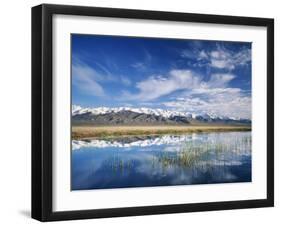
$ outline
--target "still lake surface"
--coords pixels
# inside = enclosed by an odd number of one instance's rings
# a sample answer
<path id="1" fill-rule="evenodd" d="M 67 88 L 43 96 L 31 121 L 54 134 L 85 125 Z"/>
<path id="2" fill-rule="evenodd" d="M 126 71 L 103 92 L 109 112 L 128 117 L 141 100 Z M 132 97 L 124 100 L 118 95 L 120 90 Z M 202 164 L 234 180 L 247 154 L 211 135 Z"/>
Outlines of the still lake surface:
<path id="1" fill-rule="evenodd" d="M 251 182 L 251 162 L 252 157 L 251 152 L 251 132 L 214 132 L 210 133 L 198 133 L 177 135 L 127 137 L 121 137 L 113 139 L 79 140 L 72 140 L 71 189 L 73 190 L 117 188 L 159 186 L 201 184 L 247 182 Z"/>

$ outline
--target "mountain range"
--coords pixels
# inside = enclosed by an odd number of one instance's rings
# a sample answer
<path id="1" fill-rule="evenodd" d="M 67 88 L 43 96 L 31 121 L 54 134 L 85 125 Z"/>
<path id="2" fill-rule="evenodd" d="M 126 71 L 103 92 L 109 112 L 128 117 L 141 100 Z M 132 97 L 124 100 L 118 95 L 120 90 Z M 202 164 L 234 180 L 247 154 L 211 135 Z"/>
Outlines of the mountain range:
<path id="1" fill-rule="evenodd" d="M 248 119 L 238 118 L 223 116 L 218 116 L 213 114 L 205 113 L 201 114 L 197 114 L 186 112 L 182 112 L 159 109 L 147 108 L 142 107 L 140 108 L 123 107 L 113 108 L 106 107 L 90 108 L 84 108 L 76 105 L 72 105 L 72 124 L 103 125 L 178 125 L 201 124 L 235 124 L 250 125 L 252 120 Z"/>

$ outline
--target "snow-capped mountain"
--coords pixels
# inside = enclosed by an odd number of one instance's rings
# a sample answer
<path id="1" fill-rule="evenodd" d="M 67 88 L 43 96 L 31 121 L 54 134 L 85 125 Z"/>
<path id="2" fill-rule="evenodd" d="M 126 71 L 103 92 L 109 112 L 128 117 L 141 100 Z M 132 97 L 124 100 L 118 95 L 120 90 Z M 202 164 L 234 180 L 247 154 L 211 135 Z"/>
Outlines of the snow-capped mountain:
<path id="1" fill-rule="evenodd" d="M 160 109 L 145 108 L 145 107 L 138 108 L 124 107 L 110 108 L 106 107 L 90 108 L 83 108 L 79 106 L 75 105 L 72 105 L 72 116 L 73 116 L 86 113 L 90 113 L 94 115 L 98 115 L 110 113 L 117 113 L 123 111 L 129 111 L 142 114 L 147 114 L 151 115 L 160 116 L 167 118 L 169 118 L 175 116 L 181 116 L 191 118 L 196 118 L 197 115 L 186 112 L 182 112 L 172 111 Z M 204 117 L 213 117 L 215 116 L 209 115 Z"/>
<path id="2" fill-rule="evenodd" d="M 197 114 L 186 112 L 182 112 L 159 109 L 147 108 L 142 107 L 140 108 L 123 107 L 111 108 L 106 107 L 90 108 L 83 108 L 74 104 L 72 107 L 72 118 L 74 122 L 88 122 L 99 124 L 164 124 L 186 124 L 194 122 L 205 122 L 236 123 L 251 123 L 250 119 L 245 119 L 222 116 L 218 116 L 213 114 L 205 113 L 201 114 Z"/>

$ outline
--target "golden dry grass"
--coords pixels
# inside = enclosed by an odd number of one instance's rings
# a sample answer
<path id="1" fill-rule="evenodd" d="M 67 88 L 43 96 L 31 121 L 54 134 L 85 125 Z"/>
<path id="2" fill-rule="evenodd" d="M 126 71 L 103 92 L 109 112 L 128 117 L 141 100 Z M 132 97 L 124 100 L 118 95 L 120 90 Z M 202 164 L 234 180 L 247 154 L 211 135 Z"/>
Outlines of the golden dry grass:
<path id="1" fill-rule="evenodd" d="M 173 134 L 189 133 L 198 132 L 212 132 L 235 131 L 250 131 L 252 127 L 248 126 L 229 126 L 221 125 L 211 126 L 206 126 L 96 126 L 98 127 L 92 126 L 72 126 L 72 139 L 95 138 L 107 137 L 120 136 L 133 136 L 150 135 Z"/>

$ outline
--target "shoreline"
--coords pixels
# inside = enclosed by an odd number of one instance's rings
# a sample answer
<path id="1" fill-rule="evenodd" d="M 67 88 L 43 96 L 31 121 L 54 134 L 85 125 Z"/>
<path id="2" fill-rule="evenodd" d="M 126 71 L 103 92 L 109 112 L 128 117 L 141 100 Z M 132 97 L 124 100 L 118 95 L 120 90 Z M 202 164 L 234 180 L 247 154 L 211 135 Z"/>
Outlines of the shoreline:
<path id="1" fill-rule="evenodd" d="M 216 132 L 223 132 L 246 131 L 251 131 L 251 126 L 246 126 L 230 125 L 232 126 L 224 125 L 217 125 L 199 126 L 194 126 L 96 126 L 98 127 L 90 126 L 72 126 L 72 140 L 94 139 L 99 138 L 109 138 L 129 136 L 152 136 L 173 134 L 178 135 L 178 134 L 191 133 Z"/>

